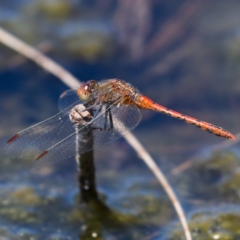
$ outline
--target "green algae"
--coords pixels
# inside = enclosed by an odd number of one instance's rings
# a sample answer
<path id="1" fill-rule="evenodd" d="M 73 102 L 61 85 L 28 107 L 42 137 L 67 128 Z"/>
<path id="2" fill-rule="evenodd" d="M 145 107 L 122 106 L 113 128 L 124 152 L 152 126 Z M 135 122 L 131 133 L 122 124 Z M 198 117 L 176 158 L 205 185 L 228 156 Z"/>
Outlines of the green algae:
<path id="1" fill-rule="evenodd" d="M 30 44 L 36 46 L 43 42 L 48 41 L 49 45 L 48 51 L 54 52 L 55 55 L 60 53 L 66 57 L 79 58 L 89 61 L 96 61 L 103 58 L 108 58 L 114 55 L 117 49 L 116 39 L 111 28 L 111 25 L 102 19 L 100 19 L 94 8 L 85 8 L 80 4 L 65 0 L 44 0 L 42 1 L 34 1 L 24 5 L 23 3 L 21 6 L 20 11 L 14 13 L 14 17 L 7 19 L 0 19 L 0 22 L 3 27 Z M 4 64 L 4 59 L 14 57 L 12 51 L 7 51 L 4 47 L 1 52 L 6 52 L 6 56 L 2 56 L 0 59 Z"/>
<path id="2" fill-rule="evenodd" d="M 147 224 L 150 225 L 155 225 L 164 224 L 168 221 L 172 219 L 175 214 L 171 202 L 166 198 L 160 199 L 155 196 L 149 195 L 136 195 L 134 196 L 126 196 L 120 199 L 120 205 L 116 208 L 112 208 L 108 207 L 104 201 L 98 199 L 94 199 L 90 201 L 86 204 L 81 204 L 76 208 L 72 209 L 65 217 L 71 222 L 83 222 L 87 219 L 92 218 L 96 221 L 104 221 L 108 223 L 119 225 L 135 226 Z"/>
<path id="3" fill-rule="evenodd" d="M 216 151 L 208 158 L 196 161 L 190 168 L 175 179 L 179 188 L 179 191 L 190 198 L 189 202 L 192 203 L 193 207 L 196 211 L 192 215 L 188 222 L 191 230 L 192 236 L 194 240 L 212 239 L 231 240 L 240 238 L 240 215 L 239 210 L 235 205 L 236 212 L 232 211 L 232 204 L 239 204 L 240 200 L 239 195 L 239 184 L 240 180 L 239 167 L 239 156 L 232 151 Z M 186 239 L 181 229 L 176 231 L 172 230 L 168 239 Z M 209 210 L 209 208 L 212 204 L 215 206 L 213 210 Z M 225 203 L 223 208 L 220 202 Z M 197 210 L 200 206 L 202 210 Z"/>
<path id="4" fill-rule="evenodd" d="M 28 187 L 30 188 L 25 188 L 14 191 L 10 196 L 13 200 L 15 202 L 19 203 L 23 205 L 32 206 L 40 205 L 42 203 L 42 199 L 38 196 L 34 190 L 35 189 Z"/>
<path id="5" fill-rule="evenodd" d="M 199 161 L 194 162 L 192 166 L 186 171 L 174 180 L 183 194 L 193 198 L 213 200 L 221 198 L 221 199 L 230 200 L 236 202 L 240 202 L 239 195 L 239 182 L 240 176 L 239 171 L 237 171 L 239 164 L 239 157 L 233 152 L 229 151 L 225 152 L 223 151 L 219 151 L 214 153 L 207 159 L 203 159 Z"/>
<path id="6" fill-rule="evenodd" d="M 239 194 L 240 188 L 240 172 L 238 168 L 238 171 L 234 172 L 233 172 L 232 176 L 225 179 L 222 182 L 219 186 L 218 189 L 219 195 L 220 195 L 224 198 L 236 202 L 240 203 L 240 192 Z"/>
<path id="7" fill-rule="evenodd" d="M 158 198 L 144 195 L 138 195 L 129 199 L 124 197 L 121 207 L 122 211 L 125 207 L 125 213 L 108 207 L 105 202 L 91 200 L 88 204 L 80 204 L 76 202 L 72 205 L 68 204 L 60 198 L 54 198 L 39 196 L 36 191 L 31 187 L 22 187 L 14 191 L 7 191 L 4 195 L 8 197 L 7 199 L 4 197 L 0 205 L 0 218 L 9 223 L 18 225 L 20 229 L 25 225 L 31 226 L 34 228 L 40 225 L 50 225 L 53 229 L 57 228 L 61 228 L 59 220 L 62 221 L 63 232 L 53 236 L 49 235 L 49 239 L 65 239 L 63 235 L 69 232 L 73 226 L 75 228 L 80 228 L 81 239 L 87 239 L 95 233 L 96 239 L 105 239 L 103 234 L 112 235 L 125 235 L 131 239 L 138 239 L 145 234 L 143 229 L 159 226 L 159 219 L 156 215 L 160 216 L 159 208 L 164 209 L 170 209 L 171 213 L 173 208 L 169 208 L 169 202 L 160 203 Z M 18 232 L 19 239 L 30 239 L 31 236 L 35 239 L 41 239 L 41 231 L 37 231 L 33 236 L 30 234 L 24 228 Z M 129 205 L 130 206 L 134 207 L 134 213 L 128 210 Z M 150 222 L 147 219 L 152 218 Z M 88 227 L 84 230 L 84 226 Z"/>
<path id="8" fill-rule="evenodd" d="M 76 57 L 76 56 L 84 59 L 88 61 L 95 61 L 98 59 L 102 58 L 106 58 L 112 55 L 115 51 L 116 46 L 115 45 L 114 40 L 110 33 L 104 31 L 91 29 L 91 25 L 90 27 L 85 29 L 77 28 L 75 32 L 74 32 L 63 40 L 63 44 L 69 53 Z"/>
<path id="9" fill-rule="evenodd" d="M 211 214 L 209 211 L 207 214 L 206 210 L 200 213 L 193 214 L 189 222 L 190 229 L 192 236 L 194 240 L 216 239 L 223 240 L 232 240 L 240 238 L 240 213 L 227 213 Z M 169 234 L 167 239 L 186 239 L 181 229 L 177 230 L 171 230 Z"/>
<path id="10" fill-rule="evenodd" d="M 34 2 L 24 7 L 24 12 L 29 13 L 27 14 L 33 15 L 31 14 L 43 16 L 52 19 L 59 19 L 63 20 L 70 17 L 71 14 L 73 14 L 73 7 L 71 2 L 67 0 L 41 0 L 43 1 Z"/>
<path id="11" fill-rule="evenodd" d="M 32 207 L 39 205 L 41 201 L 40 197 L 36 194 L 32 188 L 21 188 L 23 189 L 16 190 L 9 194 L 7 198 L 2 199 L 0 206 L 0 216 L 5 219 L 9 219 L 7 220 L 10 221 L 25 223 L 34 223 L 39 222 L 38 215 L 37 213 Z"/>
<path id="12" fill-rule="evenodd" d="M 7 229 L 3 228 L 0 227 L 0 235 L 2 239 L 17 240 L 39 240 L 39 238 L 34 236 L 33 234 L 30 234 L 24 230 L 20 230 L 19 232 L 15 233 L 11 232 L 13 231 L 8 231 Z"/>
<path id="13" fill-rule="evenodd" d="M 26 21 L 26 18 L 20 14 L 19 13 L 16 17 L 10 20 L 6 21 L 2 21 L 0 22 L 2 26 L 4 29 L 8 29 L 9 32 L 13 33 L 19 38 L 32 45 L 36 45 L 37 44 L 40 42 L 42 37 L 40 32 L 37 31 L 36 24 L 38 24 L 34 21 Z M 9 59 L 11 59 L 12 56 L 16 56 L 16 53 L 11 51 L 8 52 L 10 53 L 6 52 Z M 4 47 L 2 51 L 6 51 L 4 49 Z M 2 50 L 2 45 L 1 48 Z"/>

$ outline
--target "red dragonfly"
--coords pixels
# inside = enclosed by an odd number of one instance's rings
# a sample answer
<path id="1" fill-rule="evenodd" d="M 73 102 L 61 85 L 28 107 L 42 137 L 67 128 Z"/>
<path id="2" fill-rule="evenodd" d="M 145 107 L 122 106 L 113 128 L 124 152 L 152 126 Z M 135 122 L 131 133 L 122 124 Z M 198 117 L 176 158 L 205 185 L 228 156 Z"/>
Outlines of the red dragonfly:
<path id="1" fill-rule="evenodd" d="M 76 90 L 69 90 L 62 94 L 60 98 L 59 104 L 62 111 L 50 118 L 26 129 L 18 133 L 9 139 L 5 147 L 5 154 L 12 158 L 34 158 L 35 162 L 32 168 L 36 168 L 55 163 L 73 156 L 76 152 L 76 144 L 78 144 L 78 154 L 90 151 L 96 148 L 109 143 L 125 134 L 137 126 L 141 118 L 141 114 L 140 109 L 147 109 L 160 112 L 194 125 L 218 136 L 234 140 L 235 138 L 230 132 L 212 124 L 193 118 L 169 109 L 158 104 L 138 92 L 136 88 L 122 80 L 116 79 L 110 79 L 99 82 L 91 80 L 82 85 Z"/>

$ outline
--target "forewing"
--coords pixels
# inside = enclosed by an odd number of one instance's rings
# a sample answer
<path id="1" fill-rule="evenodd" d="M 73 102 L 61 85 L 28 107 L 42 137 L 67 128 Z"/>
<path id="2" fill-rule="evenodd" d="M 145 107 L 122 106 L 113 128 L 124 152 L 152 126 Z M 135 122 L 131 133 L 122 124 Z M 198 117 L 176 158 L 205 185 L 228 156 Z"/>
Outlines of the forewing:
<path id="1" fill-rule="evenodd" d="M 71 105 L 63 110 L 56 115 L 48 119 L 30 127 L 20 132 L 11 138 L 7 143 L 5 147 L 5 154 L 11 158 L 33 158 L 33 159 L 37 158 L 40 154 L 53 145 L 64 139 L 71 134 L 75 133 L 74 124 L 70 121 L 69 116 L 69 111 L 73 108 L 78 102 Z"/>
<path id="2" fill-rule="evenodd" d="M 39 168 L 56 163 L 60 161 L 68 159 L 72 157 L 77 154 L 80 154 L 84 152 L 92 150 L 93 146 L 92 142 L 93 138 L 93 136 L 88 124 L 84 125 L 86 126 L 75 126 L 75 132 L 70 135 L 67 137 L 40 154 L 35 161 L 32 167 L 33 168 Z M 78 149 L 77 151 L 75 150 Z"/>
<path id="3" fill-rule="evenodd" d="M 48 150 L 42 151 L 35 159 L 35 161 L 32 166 L 33 169 L 41 168 L 42 167 L 56 163 L 60 161 L 65 160 L 73 156 L 76 152 L 76 139 L 75 128 L 73 128 L 73 132 L 64 139 L 60 141 L 58 141 L 56 145 L 51 146 Z"/>

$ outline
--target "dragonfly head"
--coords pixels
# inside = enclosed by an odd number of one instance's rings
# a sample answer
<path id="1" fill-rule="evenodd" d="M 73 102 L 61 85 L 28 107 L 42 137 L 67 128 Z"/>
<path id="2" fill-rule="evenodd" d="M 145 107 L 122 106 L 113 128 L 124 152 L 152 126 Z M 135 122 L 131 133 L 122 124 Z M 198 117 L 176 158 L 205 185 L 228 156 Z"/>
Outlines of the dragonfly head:
<path id="1" fill-rule="evenodd" d="M 96 95 L 95 93 L 98 91 L 99 87 L 99 85 L 97 81 L 93 80 L 91 80 L 87 81 L 84 85 L 83 83 L 80 88 L 78 90 L 78 95 L 82 101 L 86 102 L 92 100 L 93 100 Z"/>

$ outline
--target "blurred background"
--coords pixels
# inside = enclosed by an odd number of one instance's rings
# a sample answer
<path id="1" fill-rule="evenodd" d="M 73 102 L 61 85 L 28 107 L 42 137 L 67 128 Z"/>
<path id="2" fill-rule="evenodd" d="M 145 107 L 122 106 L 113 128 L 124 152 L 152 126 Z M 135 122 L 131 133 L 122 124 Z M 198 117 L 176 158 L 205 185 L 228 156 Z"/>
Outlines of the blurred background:
<path id="1" fill-rule="evenodd" d="M 10 1 L 2 0 L 0 4 L 0 26 L 29 44 L 39 49 L 64 67 L 80 80 L 118 78 L 125 80 L 136 87 L 145 95 L 164 106 L 222 127 L 235 134 L 239 133 L 240 77 L 240 2 L 236 0 L 185 0 L 181 1 L 143 0 L 16 0 Z M 239 223 L 240 219 L 239 154 L 238 145 L 214 151 L 224 140 L 180 121 L 151 111 L 143 111 L 143 120 L 133 132 L 167 175 L 184 206 L 196 239 L 237 239 L 240 235 Z M 1 151 L 1 177 L 0 232 L 9 239 L 31 239 L 47 239 L 89 239 L 84 218 L 73 198 L 78 192 L 76 177 L 77 173 L 74 160 L 60 163 L 55 166 L 35 171 L 29 171 L 30 161 L 7 159 Z M 100 239 L 184 239 L 177 217 L 169 200 L 158 182 L 137 155 L 125 141 L 122 139 L 95 151 L 98 190 L 105 196 L 106 203 L 113 209 L 121 213 L 139 219 L 128 222 L 123 231 L 113 227 L 94 225 Z M 12 135 L 29 126 L 56 114 L 59 95 L 68 88 L 61 81 L 34 64 L 3 45 L 0 45 L 0 143 L 1 149 Z M 214 238 L 217 233 L 220 237 Z"/>

